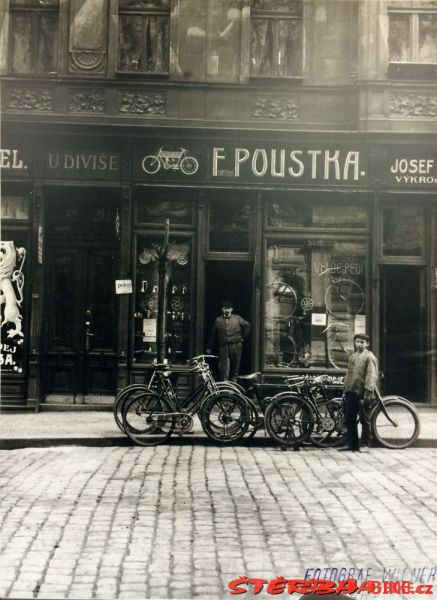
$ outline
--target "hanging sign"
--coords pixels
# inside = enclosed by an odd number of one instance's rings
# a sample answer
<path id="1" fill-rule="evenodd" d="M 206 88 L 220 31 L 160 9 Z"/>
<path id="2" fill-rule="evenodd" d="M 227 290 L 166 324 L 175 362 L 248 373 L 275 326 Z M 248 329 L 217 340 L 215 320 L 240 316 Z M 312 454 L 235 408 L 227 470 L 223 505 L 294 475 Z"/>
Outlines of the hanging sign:
<path id="1" fill-rule="evenodd" d="M 128 279 L 124 280 L 116 280 L 115 283 L 115 293 L 118 294 L 131 294 L 133 290 L 132 289 L 132 280 Z"/>

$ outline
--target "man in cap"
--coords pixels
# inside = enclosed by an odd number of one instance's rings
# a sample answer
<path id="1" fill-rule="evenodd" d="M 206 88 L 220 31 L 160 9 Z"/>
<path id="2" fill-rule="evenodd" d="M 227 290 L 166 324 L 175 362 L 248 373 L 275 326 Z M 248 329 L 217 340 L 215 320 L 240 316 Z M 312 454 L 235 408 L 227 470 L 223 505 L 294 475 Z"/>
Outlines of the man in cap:
<path id="1" fill-rule="evenodd" d="M 349 358 L 348 368 L 344 383 L 345 417 L 347 429 L 348 445 L 339 449 L 359 452 L 368 452 L 371 439 L 370 408 L 371 401 L 374 397 L 378 379 L 378 362 L 375 356 L 369 349 L 370 337 L 364 334 L 355 334 L 354 339 L 355 352 Z M 358 425 L 357 420 L 359 414 L 362 430 L 361 443 L 358 434 Z"/>
<path id="2" fill-rule="evenodd" d="M 215 319 L 209 338 L 208 343 L 207 354 L 211 353 L 211 349 L 216 342 L 218 346 L 219 361 L 218 366 L 222 380 L 227 381 L 227 380 L 236 381 L 238 376 L 242 350 L 242 344 L 248 336 L 252 325 L 239 315 L 233 313 L 234 306 L 232 301 L 225 299 L 222 303 L 222 314 Z"/>

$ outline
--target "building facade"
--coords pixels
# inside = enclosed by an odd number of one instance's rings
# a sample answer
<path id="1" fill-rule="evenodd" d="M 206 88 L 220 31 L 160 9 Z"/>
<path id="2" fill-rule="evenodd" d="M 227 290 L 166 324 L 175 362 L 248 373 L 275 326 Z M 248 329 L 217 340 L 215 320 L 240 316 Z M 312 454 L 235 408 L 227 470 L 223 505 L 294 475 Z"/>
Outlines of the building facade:
<path id="1" fill-rule="evenodd" d="M 224 298 L 232 298 L 239 313 L 254 325 L 243 352 L 243 371 L 259 370 L 273 379 L 291 371 L 343 374 L 355 332 L 370 333 L 384 373 L 384 391 L 404 395 L 417 402 L 437 403 L 437 2 L 433 0 L 221 0 L 8 0 L 0 7 L 2 94 L 2 403 L 26 407 L 61 402 L 92 404 L 112 400 L 117 389 L 133 381 L 145 381 L 156 352 L 158 279 L 157 246 L 162 243 L 165 219 L 169 219 L 172 245 L 169 266 L 167 326 L 167 356 L 176 365 L 205 350 L 209 330 Z"/>

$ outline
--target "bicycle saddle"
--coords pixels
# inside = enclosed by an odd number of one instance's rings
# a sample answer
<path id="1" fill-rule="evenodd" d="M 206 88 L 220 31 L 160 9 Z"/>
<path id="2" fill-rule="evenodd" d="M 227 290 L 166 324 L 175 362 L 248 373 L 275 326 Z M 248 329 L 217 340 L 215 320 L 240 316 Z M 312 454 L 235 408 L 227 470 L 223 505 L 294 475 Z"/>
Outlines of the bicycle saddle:
<path id="1" fill-rule="evenodd" d="M 247 375 L 240 375 L 239 374 L 238 379 L 245 381 L 256 381 L 261 375 L 261 373 L 259 372 L 255 372 Z"/>

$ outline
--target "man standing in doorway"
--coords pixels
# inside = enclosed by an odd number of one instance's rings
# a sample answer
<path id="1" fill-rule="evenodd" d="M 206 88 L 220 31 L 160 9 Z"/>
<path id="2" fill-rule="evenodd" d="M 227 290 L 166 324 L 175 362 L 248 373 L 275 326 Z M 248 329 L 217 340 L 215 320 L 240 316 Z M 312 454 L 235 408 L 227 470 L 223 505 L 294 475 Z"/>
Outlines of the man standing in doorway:
<path id="1" fill-rule="evenodd" d="M 370 404 L 375 395 L 378 377 L 378 363 L 374 354 L 368 349 L 370 340 L 369 336 L 357 333 L 354 337 L 355 352 L 349 358 L 348 370 L 344 382 L 345 413 L 348 441 L 347 447 L 339 449 L 360 452 L 368 452 L 371 439 Z M 358 425 L 357 420 L 359 414 L 362 429 L 361 444 L 358 434 Z"/>
<path id="2" fill-rule="evenodd" d="M 211 354 L 211 349 L 216 342 L 218 346 L 219 361 L 218 365 L 222 380 L 227 381 L 227 380 L 236 381 L 238 376 L 242 350 L 242 344 L 248 336 L 252 325 L 239 315 L 233 313 L 234 306 L 231 300 L 224 300 L 222 303 L 222 315 L 216 318 L 209 337 L 207 353 Z"/>

